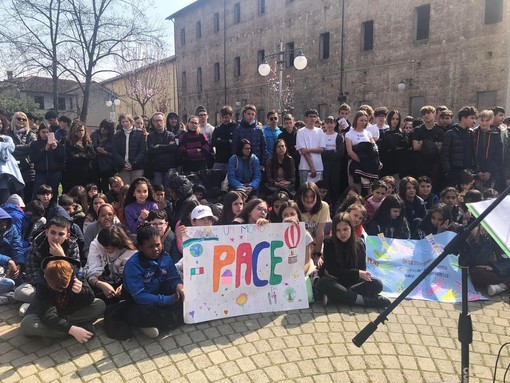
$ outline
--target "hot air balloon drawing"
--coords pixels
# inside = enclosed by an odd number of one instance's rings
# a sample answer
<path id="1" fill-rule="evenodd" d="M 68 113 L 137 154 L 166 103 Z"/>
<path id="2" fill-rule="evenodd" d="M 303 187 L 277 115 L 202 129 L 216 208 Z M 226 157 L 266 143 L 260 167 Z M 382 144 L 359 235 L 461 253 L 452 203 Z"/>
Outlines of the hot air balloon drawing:
<path id="1" fill-rule="evenodd" d="M 285 242 L 287 246 L 290 250 L 290 254 L 288 260 L 288 264 L 292 264 L 297 262 L 297 256 L 294 250 L 299 244 L 301 240 L 301 231 L 300 227 L 295 225 L 290 225 L 285 231 L 284 236 Z"/>

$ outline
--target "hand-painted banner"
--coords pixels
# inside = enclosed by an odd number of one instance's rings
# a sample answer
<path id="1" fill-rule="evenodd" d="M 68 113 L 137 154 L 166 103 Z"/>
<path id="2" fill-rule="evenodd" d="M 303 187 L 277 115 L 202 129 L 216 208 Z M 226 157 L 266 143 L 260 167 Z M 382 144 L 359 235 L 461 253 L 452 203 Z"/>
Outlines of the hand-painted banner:
<path id="1" fill-rule="evenodd" d="M 372 276 L 381 280 L 384 286 L 383 295 L 390 297 L 396 297 L 442 252 L 442 248 L 456 235 L 452 232 L 446 232 L 433 236 L 433 240 L 405 240 L 386 238 L 381 238 L 374 236 L 367 236 L 367 270 L 371 272 Z M 448 255 L 408 296 L 407 298 L 445 302 L 461 302 L 461 273 L 458 263 L 458 258 L 454 255 Z M 486 298 L 476 291 L 469 278 L 468 283 L 468 301 L 482 300 Z"/>
<path id="2" fill-rule="evenodd" d="M 188 227 L 185 239 L 183 243 L 184 259 L 183 281 L 185 286 L 184 315 L 185 323 L 196 323 L 248 314 L 307 308 L 308 302 L 304 276 L 305 250 L 305 228 L 302 222 L 299 227 L 289 223 L 282 224 L 213 226 L 207 227 Z"/>
<path id="3" fill-rule="evenodd" d="M 482 225 L 493 239 L 495 240 L 508 257 L 510 257 L 510 225 L 508 225 L 508 215 L 510 211 L 510 197 L 506 196 L 501 202 L 500 205 L 490 212 L 482 222 Z M 467 204 L 467 206 L 474 216 L 477 217 L 495 200 L 493 199 Z"/>

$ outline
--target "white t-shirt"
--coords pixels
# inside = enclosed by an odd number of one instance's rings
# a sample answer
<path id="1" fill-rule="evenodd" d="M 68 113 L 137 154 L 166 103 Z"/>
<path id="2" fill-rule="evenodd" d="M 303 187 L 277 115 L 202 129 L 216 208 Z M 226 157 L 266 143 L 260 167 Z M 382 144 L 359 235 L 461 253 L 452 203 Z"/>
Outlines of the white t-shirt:
<path id="1" fill-rule="evenodd" d="M 309 149 L 320 148 L 326 148 L 326 144 L 325 135 L 321 128 L 316 128 L 310 129 L 305 127 L 297 131 L 296 140 L 296 148 L 298 151 L 303 148 Z M 322 157 L 320 153 L 310 153 L 311 159 L 317 172 L 321 172 L 324 170 L 322 161 Z M 307 162 L 303 155 L 301 155 L 301 160 L 299 166 L 299 170 L 310 170 Z"/>
<path id="2" fill-rule="evenodd" d="M 348 138 L 352 142 L 352 146 L 354 146 L 362 142 L 372 142 L 373 137 L 371 133 L 366 129 L 360 132 L 356 131 L 352 129 L 347 132 L 345 137 Z"/>
<path id="3" fill-rule="evenodd" d="M 366 127 L 366 129 L 373 135 L 371 136 L 375 139 L 373 140 L 376 141 L 380 138 L 380 132 L 389 130 L 389 126 L 385 124 L 384 125 L 382 129 L 379 129 L 377 125 L 375 124 L 371 124 Z"/>
<path id="4" fill-rule="evenodd" d="M 338 134 L 339 133 L 333 132 L 335 133 L 330 135 L 326 134 L 325 133 L 326 146 L 326 150 L 336 150 L 336 141 Z"/>

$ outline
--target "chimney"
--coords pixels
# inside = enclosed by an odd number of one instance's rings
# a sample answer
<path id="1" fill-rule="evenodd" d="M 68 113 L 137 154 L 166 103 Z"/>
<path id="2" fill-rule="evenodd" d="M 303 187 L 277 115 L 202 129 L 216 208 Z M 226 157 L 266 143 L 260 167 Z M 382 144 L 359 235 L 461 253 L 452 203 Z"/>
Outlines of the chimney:
<path id="1" fill-rule="evenodd" d="M 7 71 L 7 80 L 12 80 L 14 79 L 13 72 L 14 71 Z"/>

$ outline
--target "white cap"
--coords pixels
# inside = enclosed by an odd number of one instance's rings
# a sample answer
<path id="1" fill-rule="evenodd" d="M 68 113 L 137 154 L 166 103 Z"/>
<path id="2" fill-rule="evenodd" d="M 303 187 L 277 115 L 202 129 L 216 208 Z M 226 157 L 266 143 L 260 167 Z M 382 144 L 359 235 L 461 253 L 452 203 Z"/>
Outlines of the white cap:
<path id="1" fill-rule="evenodd" d="M 16 194 L 12 194 L 6 201 L 5 203 L 14 205 L 19 206 L 24 208 L 25 206 L 25 204 L 23 200 L 20 196 Z"/>
<path id="2" fill-rule="evenodd" d="M 218 218 L 214 216 L 210 207 L 206 205 L 197 205 L 193 210 L 191 214 L 191 218 L 192 220 L 206 218 L 206 217 L 210 217 L 215 221 L 219 220 L 218 219 Z"/>

